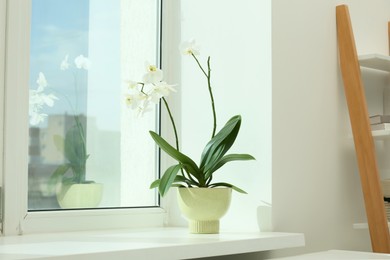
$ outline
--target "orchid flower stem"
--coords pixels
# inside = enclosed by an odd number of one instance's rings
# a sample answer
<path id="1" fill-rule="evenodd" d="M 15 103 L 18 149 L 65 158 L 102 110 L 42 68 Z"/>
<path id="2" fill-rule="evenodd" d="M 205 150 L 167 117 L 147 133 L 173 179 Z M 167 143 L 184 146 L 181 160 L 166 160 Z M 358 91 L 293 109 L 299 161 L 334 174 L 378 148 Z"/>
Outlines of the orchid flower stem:
<path id="1" fill-rule="evenodd" d="M 215 135 L 217 125 L 216 120 L 217 120 L 216 115 L 215 105 L 214 100 L 213 94 L 211 86 L 211 73 L 210 60 L 210 56 L 209 56 L 207 61 L 208 71 L 208 75 L 207 79 L 208 83 L 208 88 L 210 96 L 212 108 L 213 116 L 213 130 L 211 138 L 213 138 Z"/>
<path id="2" fill-rule="evenodd" d="M 213 118 L 213 129 L 211 138 L 213 138 L 215 135 L 217 125 L 216 121 L 217 122 L 215 106 L 213 94 L 211 84 L 211 71 L 210 60 L 210 56 L 208 57 L 207 62 L 208 72 L 207 70 L 207 74 L 205 70 L 204 70 L 196 56 L 192 53 L 191 55 L 195 60 L 201 70 L 206 77 L 207 78 L 208 88 L 210 96 L 212 108 Z"/>
<path id="3" fill-rule="evenodd" d="M 166 97 L 162 97 L 162 99 L 167 110 L 170 118 L 170 122 L 171 121 L 174 132 L 175 137 L 176 147 L 177 151 L 180 151 L 179 144 L 178 136 L 177 131 L 176 125 L 170 109 L 168 104 L 165 98 Z"/>
<path id="4" fill-rule="evenodd" d="M 203 68 L 196 56 L 193 54 L 191 54 L 193 58 L 194 58 L 198 65 L 201 70 L 206 77 L 208 78 L 209 76 Z"/>
<path id="5" fill-rule="evenodd" d="M 68 96 L 64 93 L 53 88 L 52 91 L 59 94 L 64 97 L 64 98 L 66 102 L 69 106 L 70 108 L 76 123 L 76 125 L 79 131 L 80 136 L 82 139 L 83 144 L 85 147 L 86 141 L 85 136 L 85 132 L 79 117 L 80 115 L 77 110 L 73 105 Z"/>
<path id="6" fill-rule="evenodd" d="M 141 89 L 140 92 L 147 96 L 148 95 L 144 92 L 144 88 L 145 84 L 143 83 L 137 83 L 141 85 Z"/>
<path id="7" fill-rule="evenodd" d="M 162 97 L 162 99 L 167 110 L 170 118 L 174 132 L 176 144 L 176 148 L 180 153 L 179 142 L 176 125 L 169 106 L 167 101 L 166 101 L 165 97 Z M 192 178 L 191 174 L 187 173 L 188 178 L 193 181 L 196 181 Z M 183 168 L 181 168 L 181 172 L 182 176 L 185 176 Z"/>
<path id="8" fill-rule="evenodd" d="M 79 107 L 79 102 L 78 98 L 79 94 L 79 88 L 77 78 L 76 72 L 72 72 L 74 81 L 75 93 L 75 106 L 74 110 L 77 111 L 78 111 Z"/>

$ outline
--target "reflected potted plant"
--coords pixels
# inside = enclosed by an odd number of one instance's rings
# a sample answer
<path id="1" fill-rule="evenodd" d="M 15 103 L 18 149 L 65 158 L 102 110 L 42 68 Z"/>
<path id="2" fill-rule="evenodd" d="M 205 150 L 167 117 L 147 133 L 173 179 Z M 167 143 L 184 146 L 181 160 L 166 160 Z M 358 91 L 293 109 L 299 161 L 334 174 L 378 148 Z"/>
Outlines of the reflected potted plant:
<path id="1" fill-rule="evenodd" d="M 75 123 L 67 132 L 64 139 L 61 135 L 54 135 L 53 139 L 56 146 L 59 151 L 63 152 L 65 158 L 67 162 L 58 166 L 49 179 L 49 186 L 56 187 L 59 183 L 60 185 L 56 193 L 58 202 L 61 208 L 94 208 L 98 206 L 102 198 L 103 185 L 86 179 L 86 165 L 89 155 L 86 151 L 85 132 L 82 124 L 78 115 L 74 115 Z M 71 172 L 71 176 L 68 177 L 67 173 Z"/>
<path id="2" fill-rule="evenodd" d="M 179 206 L 183 214 L 189 221 L 189 232 L 194 233 L 219 233 L 219 220 L 227 211 L 230 204 L 232 189 L 242 194 L 247 192 L 227 182 L 213 182 L 213 174 L 228 162 L 256 159 L 248 154 L 226 154 L 236 140 L 241 124 L 241 115 L 234 116 L 217 132 L 217 121 L 214 98 L 211 86 L 211 79 L 210 56 L 207 60 L 207 70 L 205 70 L 197 58 L 199 51 L 194 40 L 181 44 L 181 50 L 184 55 L 188 55 L 192 57 L 206 79 L 211 102 L 213 118 L 213 127 L 211 138 L 207 143 L 202 153 L 199 165 L 194 162 L 191 158 L 180 151 L 178 134 L 172 112 L 165 97 L 175 90 L 172 85 L 167 84 L 163 79 L 163 72 L 154 65 L 147 65 L 147 71 L 141 82 L 128 81 L 129 91 L 126 96 L 126 103 L 140 115 L 147 111 L 150 103 L 157 103 L 162 100 L 168 112 L 172 124 L 176 142 L 175 148 L 156 132 L 150 131 L 151 136 L 159 147 L 177 162 L 166 170 L 162 176 L 151 184 L 150 188 L 157 188 L 161 196 L 165 196 L 171 187 L 178 187 L 178 196 Z"/>
<path id="3" fill-rule="evenodd" d="M 93 208 L 98 206 L 102 198 L 103 185 L 86 179 L 86 165 L 89 155 L 86 150 L 85 129 L 79 115 L 75 111 L 70 101 L 65 97 L 66 100 L 73 111 L 74 124 L 66 131 L 65 137 L 58 135 L 53 135 L 53 142 L 58 151 L 64 155 L 65 162 L 57 167 L 51 176 L 48 182 L 49 189 L 56 191 L 57 200 L 61 208 Z M 52 94 L 48 95 L 44 93 L 44 89 L 47 85 L 46 77 L 41 72 L 37 82 L 39 87 L 34 91 L 30 91 L 30 124 L 37 124 L 42 122 L 47 115 L 42 112 L 43 105 L 53 106 L 54 100 L 58 98 Z M 88 70 L 91 62 L 81 54 L 74 61 L 76 69 L 81 69 Z M 68 55 L 66 55 L 60 66 L 61 70 L 67 70 L 71 67 L 68 61 Z M 77 87 L 78 84 L 75 84 L 75 88 L 76 97 L 78 92 Z"/>
<path id="4" fill-rule="evenodd" d="M 89 157 L 86 147 L 85 129 L 78 114 L 74 112 L 74 119 L 75 123 L 66 133 L 65 138 L 59 135 L 54 135 L 53 139 L 56 146 L 59 151 L 62 152 L 67 162 L 61 165 L 59 165 L 52 175 L 49 181 L 51 186 L 61 184 L 56 194 L 57 196 L 57 200 L 61 208 L 96 208 L 100 203 L 102 198 L 103 188 L 103 184 L 86 179 L 86 164 Z M 77 69 L 89 70 L 91 64 L 89 59 L 80 54 L 74 61 L 74 64 Z M 66 55 L 60 66 L 61 70 L 67 70 L 71 67 L 68 61 L 69 56 Z M 78 85 L 75 78 L 75 94 L 77 98 L 78 89 L 77 89 Z M 68 102 L 75 112 L 77 108 L 73 108 L 69 99 Z M 68 175 L 70 171 L 71 176 Z"/>

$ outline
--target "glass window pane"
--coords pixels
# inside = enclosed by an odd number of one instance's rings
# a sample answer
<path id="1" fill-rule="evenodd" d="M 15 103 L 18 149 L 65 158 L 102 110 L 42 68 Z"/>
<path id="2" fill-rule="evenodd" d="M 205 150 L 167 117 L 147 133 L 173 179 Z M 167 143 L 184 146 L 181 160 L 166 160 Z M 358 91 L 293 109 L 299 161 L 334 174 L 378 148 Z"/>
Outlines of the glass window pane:
<path id="1" fill-rule="evenodd" d="M 150 184 L 156 177 L 158 165 L 157 150 L 147 131 L 159 129 L 158 106 L 141 118 L 136 117 L 125 105 L 123 95 L 127 87 L 125 83 L 125 79 L 141 79 L 144 72 L 144 65 L 146 61 L 157 64 L 159 55 L 159 1 L 155 0 L 32 0 L 31 40 L 30 51 L 30 101 L 29 116 L 30 120 L 29 169 L 28 173 L 29 187 L 28 198 L 29 210 L 45 210 L 65 208 L 101 208 L 158 206 L 157 191 L 148 189 Z"/>

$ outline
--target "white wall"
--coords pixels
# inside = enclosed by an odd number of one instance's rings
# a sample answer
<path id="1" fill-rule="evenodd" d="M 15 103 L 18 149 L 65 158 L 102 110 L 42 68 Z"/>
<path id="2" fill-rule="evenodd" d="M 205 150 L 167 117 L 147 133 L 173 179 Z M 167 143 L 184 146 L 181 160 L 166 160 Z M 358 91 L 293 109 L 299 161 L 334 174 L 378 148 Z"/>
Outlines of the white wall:
<path id="1" fill-rule="evenodd" d="M 365 220 L 365 214 L 353 143 L 350 134 L 349 120 L 338 62 L 335 13 L 335 6 L 342 3 L 349 5 L 359 53 L 388 53 L 387 22 L 390 18 L 390 2 L 383 0 L 348 0 L 343 2 L 334 0 L 272 0 L 272 193 L 274 226 L 277 231 L 302 232 L 306 235 L 306 247 L 267 253 L 256 253 L 237 256 L 221 257 L 217 259 L 261 259 L 308 252 L 332 249 L 341 249 L 367 251 L 371 249 L 368 230 L 354 230 L 351 224 Z M 192 27 L 186 27 L 189 18 L 183 21 L 183 34 L 190 34 L 190 29 L 204 32 L 208 27 L 202 22 L 213 14 L 212 24 L 219 23 L 226 30 L 231 30 L 230 19 L 225 17 L 227 6 L 203 6 L 202 0 L 200 6 L 185 5 L 188 13 L 192 13 Z M 207 34 L 206 45 L 213 44 L 222 52 L 227 50 L 226 44 L 217 45 L 222 37 L 212 25 L 213 34 Z M 250 42 L 257 36 L 258 28 L 243 38 L 240 31 L 246 32 L 248 28 L 244 27 L 231 32 L 231 39 L 244 39 Z M 235 16 L 241 18 L 246 12 L 244 3 L 237 1 Z M 263 25 L 259 21 L 248 15 L 252 29 Z M 197 80 L 184 67 L 184 74 L 189 82 Z M 379 79 L 371 85 L 383 84 L 385 76 L 380 75 Z M 233 56 L 246 52 L 247 47 L 237 52 L 235 48 Z M 250 13 L 263 12 L 260 8 L 252 8 Z M 370 110 L 377 110 L 377 105 L 371 104 Z M 198 15 L 198 9 L 204 8 L 203 13 Z M 370 76 L 364 71 L 363 77 Z M 240 73 L 232 73 L 239 77 Z"/>
<path id="2" fill-rule="evenodd" d="M 273 216 L 276 230 L 291 232 L 305 232 L 307 247 L 287 252 L 294 253 L 332 249 L 371 250 L 368 230 L 353 230 L 352 223 L 365 219 L 364 209 L 353 143 L 350 138 L 349 120 L 338 62 L 335 13 L 335 6 L 342 1 L 317 0 L 273 0 L 272 12 L 273 112 Z M 358 53 L 388 53 L 387 23 L 390 19 L 390 2 L 382 0 L 364 1 L 344 1 L 349 7 L 357 45 Z M 383 84 L 383 74 L 376 83 Z"/>
<path id="3" fill-rule="evenodd" d="M 250 194 L 244 195 L 234 192 L 231 208 L 221 222 L 221 229 L 258 230 L 257 219 L 257 207 L 262 204 L 260 200 L 271 201 L 271 24 L 271 1 L 244 0 L 240 1 L 209 0 L 190 0 L 181 2 L 181 37 L 182 41 L 194 38 L 201 45 L 201 53 L 199 59 L 206 69 L 207 56 L 211 55 L 212 81 L 217 112 L 218 130 L 234 115 L 241 114 L 242 118 L 241 130 L 231 152 L 240 153 L 250 153 L 256 157 L 257 161 L 241 162 L 233 162 L 224 166 L 215 175 L 216 180 L 229 182 L 240 187 Z M 191 56 L 183 56 L 181 62 L 181 82 L 179 86 L 177 95 L 181 95 L 181 119 L 182 151 L 199 162 L 202 150 L 211 137 L 212 127 L 212 115 L 206 80 Z"/>

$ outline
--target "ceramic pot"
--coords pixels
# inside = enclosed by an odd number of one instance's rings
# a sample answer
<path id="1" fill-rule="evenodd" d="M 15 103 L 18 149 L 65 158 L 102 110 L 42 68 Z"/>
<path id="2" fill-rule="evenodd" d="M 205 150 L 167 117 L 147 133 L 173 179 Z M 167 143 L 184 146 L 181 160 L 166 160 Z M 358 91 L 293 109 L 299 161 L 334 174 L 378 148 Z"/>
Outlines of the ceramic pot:
<path id="1" fill-rule="evenodd" d="M 178 199 L 179 207 L 182 213 L 189 221 L 189 229 L 190 233 L 203 234 L 212 234 L 219 233 L 219 221 L 225 214 L 230 206 L 232 189 L 230 188 L 178 188 Z"/>
<path id="2" fill-rule="evenodd" d="M 103 188 L 103 184 L 95 183 L 87 183 L 83 184 L 62 184 L 60 188 L 57 193 L 57 200 L 61 208 L 96 208 L 100 203 L 102 198 Z"/>

